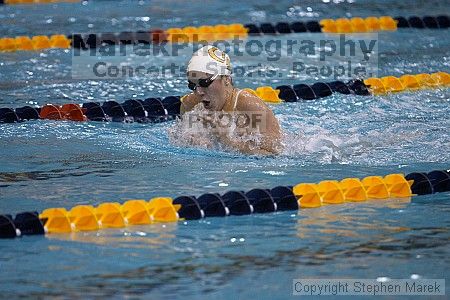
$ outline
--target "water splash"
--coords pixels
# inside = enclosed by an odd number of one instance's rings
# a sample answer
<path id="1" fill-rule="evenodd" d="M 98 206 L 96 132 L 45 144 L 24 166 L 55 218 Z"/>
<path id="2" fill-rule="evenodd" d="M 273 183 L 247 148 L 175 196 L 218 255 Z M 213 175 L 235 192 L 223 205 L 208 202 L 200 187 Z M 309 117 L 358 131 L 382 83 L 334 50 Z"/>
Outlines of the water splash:
<path id="1" fill-rule="evenodd" d="M 167 131 L 169 141 L 174 145 L 181 147 L 195 147 L 203 149 L 208 149 L 229 152 L 236 152 L 236 149 L 229 145 L 244 144 L 249 145 L 250 150 L 255 150 L 259 149 L 262 143 L 262 133 L 249 133 L 243 134 L 238 125 L 234 119 L 230 122 L 230 120 L 224 121 L 225 118 L 221 118 L 218 114 L 212 114 L 203 107 L 203 104 L 199 104 L 192 110 L 188 112 L 181 118 L 177 119 L 173 125 Z"/>

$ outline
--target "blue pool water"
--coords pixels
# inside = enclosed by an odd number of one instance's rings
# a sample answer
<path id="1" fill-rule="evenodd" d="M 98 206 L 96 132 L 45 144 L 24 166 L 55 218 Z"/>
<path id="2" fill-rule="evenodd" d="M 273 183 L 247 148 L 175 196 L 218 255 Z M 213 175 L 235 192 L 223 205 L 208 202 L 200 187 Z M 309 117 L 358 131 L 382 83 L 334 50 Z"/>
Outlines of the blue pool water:
<path id="1" fill-rule="evenodd" d="M 450 193 L 443 193 L 412 198 L 354 203 L 288 212 L 131 227 L 125 229 L 30 237 L 0 241 L 0 298 L 67 297 L 158 298 L 281 299 L 292 297 L 292 280 L 296 278 L 445 278 L 449 283 Z M 39 120 L 16 124 L 0 124 L 0 214 L 59 207 L 136 199 L 149 199 L 156 196 L 200 195 L 204 193 L 263 188 L 306 182 L 450 168 L 450 156 L 450 90 L 445 88 L 367 97 L 337 94 L 320 100 L 271 106 L 284 131 L 286 150 L 278 157 L 246 156 L 220 149 L 206 150 L 171 142 L 170 135 L 176 125 L 174 121 L 160 124 L 83 123 Z M 28 6 L 0 6 L 0 36 L 8 36 L 82 32 L 114 32 L 204 24 L 288 21 L 374 15 L 438 15 L 450 11 L 445 1 L 410 1 L 404 4 L 393 1 L 303 1 L 293 4 L 288 1 L 244 3 L 240 1 L 208 1 L 206 12 L 204 2 L 166 1 L 93 1 L 83 3 Z M 187 90 L 185 78 L 175 76 L 162 78 L 132 78 L 116 80 L 71 79 L 72 57 L 70 50 L 53 49 L 40 52 L 0 53 L 0 107 L 114 100 L 184 94 Z M 378 76 L 441 71 L 450 72 L 450 42 L 447 30 L 405 30 L 379 34 Z M 277 63 L 277 70 L 286 76 L 281 79 L 235 78 L 237 87 L 318 82 L 322 77 L 289 77 L 288 60 Z M 148 65 L 161 65 L 169 60 L 181 65 L 186 63 L 190 55 L 187 49 L 178 56 L 161 59 L 148 58 Z M 308 33 L 278 37 L 282 40 L 308 38 Z M 233 64 L 244 66 L 255 62 L 232 57 Z"/>

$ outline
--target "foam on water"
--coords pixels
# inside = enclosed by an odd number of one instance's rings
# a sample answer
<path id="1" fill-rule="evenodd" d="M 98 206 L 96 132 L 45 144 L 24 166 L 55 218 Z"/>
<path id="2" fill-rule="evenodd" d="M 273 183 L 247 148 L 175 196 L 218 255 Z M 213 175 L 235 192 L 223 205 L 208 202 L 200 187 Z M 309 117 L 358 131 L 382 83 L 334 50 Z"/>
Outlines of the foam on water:
<path id="1" fill-rule="evenodd" d="M 243 133 L 241 126 L 246 124 L 239 123 L 236 115 L 229 114 L 226 118 L 221 116 L 217 113 L 211 112 L 204 109 L 203 104 L 199 104 L 181 118 L 178 118 L 172 126 L 167 131 L 170 142 L 177 146 L 195 146 L 206 149 L 213 149 L 221 151 L 227 151 L 236 152 L 236 149 L 230 146 L 234 144 L 248 144 L 250 150 L 255 150 L 259 148 L 262 142 L 262 134 L 258 132 Z"/>

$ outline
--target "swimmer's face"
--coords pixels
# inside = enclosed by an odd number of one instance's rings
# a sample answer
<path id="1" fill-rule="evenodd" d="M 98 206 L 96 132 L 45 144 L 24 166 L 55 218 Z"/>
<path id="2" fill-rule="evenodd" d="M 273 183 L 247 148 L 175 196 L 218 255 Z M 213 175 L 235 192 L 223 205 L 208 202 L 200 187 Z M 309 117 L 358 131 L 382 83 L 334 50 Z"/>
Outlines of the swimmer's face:
<path id="1" fill-rule="evenodd" d="M 194 93 L 199 96 L 201 101 L 206 109 L 216 111 L 218 111 L 222 109 L 227 99 L 226 98 L 225 80 L 229 80 L 222 76 L 217 76 L 211 83 L 208 87 L 203 87 L 199 85 L 199 81 L 212 78 L 213 75 L 201 72 L 196 72 L 192 71 L 188 73 L 188 80 L 196 85 Z"/>

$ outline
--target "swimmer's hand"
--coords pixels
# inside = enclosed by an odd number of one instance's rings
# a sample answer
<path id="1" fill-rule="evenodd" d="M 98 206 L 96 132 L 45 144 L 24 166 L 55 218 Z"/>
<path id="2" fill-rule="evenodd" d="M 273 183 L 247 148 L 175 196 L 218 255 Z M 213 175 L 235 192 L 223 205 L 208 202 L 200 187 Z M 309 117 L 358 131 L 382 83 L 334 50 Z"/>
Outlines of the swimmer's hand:
<path id="1" fill-rule="evenodd" d="M 239 140 L 235 137 L 230 136 L 229 132 L 223 131 L 215 131 L 216 137 L 221 142 L 229 147 L 234 149 L 244 154 L 255 155 L 262 155 L 266 156 L 279 154 L 281 151 L 270 144 L 270 147 L 265 143 L 263 138 L 262 143 L 258 143 L 250 139 L 245 141 Z"/>

